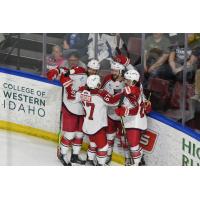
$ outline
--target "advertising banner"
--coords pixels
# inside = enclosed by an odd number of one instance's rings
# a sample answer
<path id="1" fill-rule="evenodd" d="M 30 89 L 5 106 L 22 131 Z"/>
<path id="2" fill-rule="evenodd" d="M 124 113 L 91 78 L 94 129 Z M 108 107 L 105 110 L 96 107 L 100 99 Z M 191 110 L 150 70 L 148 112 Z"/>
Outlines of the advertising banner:
<path id="1" fill-rule="evenodd" d="M 35 80 L 31 78 L 20 76 L 16 73 L 17 74 L 11 74 L 0 71 L 0 121 L 4 121 L 22 125 L 43 130 L 48 132 L 57 133 L 59 129 L 61 107 L 62 89 L 59 85 L 51 84 L 53 83 L 44 82 L 41 80 Z"/>

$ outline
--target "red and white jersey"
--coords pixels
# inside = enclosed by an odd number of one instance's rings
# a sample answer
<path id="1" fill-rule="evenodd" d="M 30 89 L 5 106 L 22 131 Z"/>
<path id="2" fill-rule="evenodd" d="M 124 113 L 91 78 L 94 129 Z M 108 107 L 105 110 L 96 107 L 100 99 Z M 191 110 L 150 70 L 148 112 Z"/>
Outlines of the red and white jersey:
<path id="1" fill-rule="evenodd" d="M 132 93 L 128 95 L 125 95 L 122 106 L 123 105 L 129 109 L 129 113 L 128 115 L 124 117 L 124 122 L 125 128 L 134 128 L 144 130 L 148 129 L 147 128 L 147 118 L 145 113 L 144 106 L 145 97 L 143 93 L 142 84 L 139 89 L 137 86 L 132 86 Z"/>
<path id="2" fill-rule="evenodd" d="M 77 100 L 81 102 L 84 108 L 86 114 L 84 118 L 83 128 L 83 132 L 84 132 L 89 135 L 93 135 L 94 134 L 102 128 L 107 126 L 108 125 L 107 118 L 107 110 L 108 106 L 115 106 L 119 101 L 121 97 L 122 93 L 116 94 L 118 95 L 113 96 L 110 94 L 105 90 L 96 89 L 92 90 L 89 90 L 85 87 L 84 87 L 79 90 L 81 91 L 77 93 L 76 98 Z"/>
<path id="3" fill-rule="evenodd" d="M 102 84 L 101 88 L 104 89 L 111 94 L 114 95 L 123 91 L 124 86 L 125 86 L 123 81 L 120 81 L 116 80 L 116 81 L 112 79 L 112 75 L 110 74 L 106 76 L 103 81 Z M 120 121 L 120 117 L 116 115 L 115 110 L 116 107 L 109 107 L 108 110 L 108 115 L 111 119 Z"/>
<path id="4" fill-rule="evenodd" d="M 64 90 L 63 98 L 63 102 L 69 111 L 74 114 L 79 115 L 84 115 L 85 113 L 81 103 L 75 101 L 76 97 L 76 93 L 79 89 L 80 87 L 85 86 L 87 79 L 87 75 L 86 73 L 82 73 L 76 74 L 76 73 L 69 76 L 72 81 L 72 88 L 71 86 L 69 90 L 69 88 Z"/>

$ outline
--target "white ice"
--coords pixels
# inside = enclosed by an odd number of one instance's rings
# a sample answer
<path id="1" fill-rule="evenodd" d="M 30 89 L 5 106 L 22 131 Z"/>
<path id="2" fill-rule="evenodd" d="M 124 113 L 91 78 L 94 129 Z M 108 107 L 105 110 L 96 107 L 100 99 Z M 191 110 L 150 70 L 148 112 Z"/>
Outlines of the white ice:
<path id="1" fill-rule="evenodd" d="M 62 165 L 57 158 L 56 154 L 57 148 L 57 144 L 53 142 L 38 138 L 33 136 L 29 136 L 22 134 L 17 133 L 4 130 L 0 130 L 0 165 L 23 166 L 60 166 Z M 82 153 L 81 157 L 85 157 L 85 153 Z M 117 165 L 116 163 L 112 163 L 112 165 Z"/>

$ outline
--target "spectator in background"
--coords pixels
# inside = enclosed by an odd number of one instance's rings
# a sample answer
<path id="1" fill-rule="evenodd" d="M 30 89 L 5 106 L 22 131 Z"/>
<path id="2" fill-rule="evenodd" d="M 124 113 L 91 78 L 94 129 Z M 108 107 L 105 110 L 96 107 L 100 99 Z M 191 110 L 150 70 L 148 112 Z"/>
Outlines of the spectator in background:
<path id="1" fill-rule="evenodd" d="M 200 69 L 200 45 L 196 47 L 192 50 L 192 54 L 190 59 L 189 62 L 190 65 L 196 64 L 198 69 L 199 67 Z"/>
<path id="2" fill-rule="evenodd" d="M 177 38 L 177 42 L 172 45 L 171 50 L 169 57 L 169 64 L 175 77 L 175 80 L 182 82 L 183 80 L 183 72 L 184 66 L 185 50 L 184 43 L 184 39 L 183 37 L 181 41 L 178 40 L 178 35 Z M 194 54 L 192 57 L 192 48 L 189 43 L 188 45 L 186 58 L 187 62 L 187 66 L 186 71 L 187 69 L 186 75 L 188 83 L 189 82 L 193 82 L 194 81 L 195 65 L 194 67 L 195 61 L 195 59 Z"/>
<path id="3" fill-rule="evenodd" d="M 70 52 L 72 52 L 77 51 L 79 54 L 82 61 L 87 63 L 88 61 L 87 53 L 88 43 L 89 43 L 88 38 L 89 34 L 87 33 L 67 33 L 64 38 L 63 47 L 63 52 L 66 57 L 67 57 Z"/>
<path id="4" fill-rule="evenodd" d="M 126 45 L 129 52 L 130 62 L 133 66 L 136 66 L 141 69 L 144 66 L 141 66 L 141 57 L 142 35 L 141 33 L 120 33 L 120 37 L 121 37 L 123 41 Z M 141 73 L 141 70 L 138 71 Z M 122 50 L 123 52 L 123 49 Z"/>
<path id="5" fill-rule="evenodd" d="M 170 42 L 168 38 L 161 33 L 155 33 L 149 36 L 148 36 L 145 42 L 145 47 L 144 64 L 144 68 L 145 76 L 147 79 L 152 77 L 156 77 L 166 79 L 170 79 L 172 75 L 172 73 L 171 69 L 167 63 L 170 51 L 169 46 L 170 48 Z"/>
<path id="6" fill-rule="evenodd" d="M 80 56 L 78 52 L 72 52 L 68 54 L 67 59 L 65 63 L 65 66 L 69 68 L 73 67 L 74 66 L 80 66 L 86 68 L 86 65 L 80 60 Z"/>
<path id="7" fill-rule="evenodd" d="M 107 46 L 109 54 L 109 58 L 110 58 L 114 55 L 115 55 L 116 48 L 118 45 L 119 49 L 121 49 L 124 43 L 120 36 L 120 34 L 116 33 L 103 33 L 101 37 L 102 37 L 102 38 L 105 42 Z"/>
<path id="8" fill-rule="evenodd" d="M 63 58 L 62 51 L 61 47 L 57 45 L 53 46 L 52 50 L 52 54 L 48 56 L 47 55 L 46 62 L 48 71 L 49 70 L 58 67 L 56 66 L 64 67 L 65 65 L 65 59 Z"/>
<path id="9" fill-rule="evenodd" d="M 122 39 L 120 38 L 118 34 L 114 33 L 102 33 L 97 35 L 97 41 L 96 41 L 95 40 L 95 35 L 96 34 L 92 33 L 90 34 L 89 35 L 89 40 L 90 42 L 88 46 L 88 56 L 89 60 L 94 59 L 94 58 L 97 59 L 100 62 L 101 68 L 109 68 L 110 66 L 110 60 L 113 55 L 115 55 L 115 50 L 117 46 L 120 48 L 122 47 L 123 43 Z M 96 42 L 97 47 L 96 45 L 96 50 L 97 52 L 95 52 L 95 42 Z M 95 53 L 96 53 L 96 58 L 95 57 Z"/>

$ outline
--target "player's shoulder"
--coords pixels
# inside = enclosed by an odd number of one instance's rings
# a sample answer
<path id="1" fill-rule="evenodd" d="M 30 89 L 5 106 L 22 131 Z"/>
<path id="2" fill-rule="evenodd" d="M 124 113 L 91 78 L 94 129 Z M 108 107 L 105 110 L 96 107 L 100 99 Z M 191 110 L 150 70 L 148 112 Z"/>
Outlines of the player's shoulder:
<path id="1" fill-rule="evenodd" d="M 72 75 L 86 75 L 86 69 L 82 66 L 74 66 L 72 67 L 73 73 Z"/>
<path id="2" fill-rule="evenodd" d="M 79 86 L 79 91 L 82 92 L 85 90 L 87 90 L 87 87 L 85 86 L 81 86 L 80 88 Z"/>
<path id="3" fill-rule="evenodd" d="M 131 93 L 136 93 L 136 94 L 140 93 L 141 90 L 140 87 L 136 86 L 131 86 Z"/>
<path id="4" fill-rule="evenodd" d="M 127 87 L 125 88 L 126 94 L 125 95 L 131 102 L 137 100 L 139 97 L 141 93 L 141 91 L 140 87 L 134 86 L 130 86 L 132 87 Z"/>
<path id="5" fill-rule="evenodd" d="M 112 80 L 112 75 L 111 74 L 107 74 L 104 78 L 104 81 L 107 81 Z"/>

